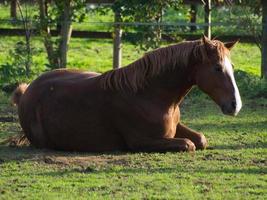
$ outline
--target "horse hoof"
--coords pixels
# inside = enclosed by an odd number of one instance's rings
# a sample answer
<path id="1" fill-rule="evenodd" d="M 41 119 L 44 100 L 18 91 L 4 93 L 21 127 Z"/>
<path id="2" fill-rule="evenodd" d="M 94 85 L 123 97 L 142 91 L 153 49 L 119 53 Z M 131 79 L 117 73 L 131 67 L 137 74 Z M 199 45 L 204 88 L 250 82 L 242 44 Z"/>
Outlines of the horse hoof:
<path id="1" fill-rule="evenodd" d="M 196 150 L 196 146 L 195 145 L 191 140 L 187 139 L 185 139 L 186 144 L 185 147 L 185 151 L 195 151 Z"/>
<path id="2" fill-rule="evenodd" d="M 200 133 L 200 136 L 199 141 L 195 144 L 197 151 L 198 149 L 202 150 L 207 149 L 205 148 L 209 145 L 208 144 L 206 137 L 205 138 L 204 134 Z"/>

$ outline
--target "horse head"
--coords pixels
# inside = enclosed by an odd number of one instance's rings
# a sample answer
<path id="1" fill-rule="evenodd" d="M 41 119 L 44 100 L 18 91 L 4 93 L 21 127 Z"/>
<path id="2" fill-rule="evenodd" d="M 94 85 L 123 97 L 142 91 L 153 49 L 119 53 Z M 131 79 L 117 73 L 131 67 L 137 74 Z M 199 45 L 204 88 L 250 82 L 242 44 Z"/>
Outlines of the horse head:
<path id="1" fill-rule="evenodd" d="M 237 115 L 240 110 L 242 106 L 242 103 L 239 91 L 235 81 L 233 67 L 229 55 L 231 50 L 238 41 L 226 43 L 223 43 L 217 40 L 210 40 L 204 36 L 203 36 L 201 44 L 201 50 L 202 60 L 201 64 L 196 67 L 195 78 L 196 85 L 203 91 L 207 94 L 219 105 L 221 109 L 224 114 L 233 116 Z"/>

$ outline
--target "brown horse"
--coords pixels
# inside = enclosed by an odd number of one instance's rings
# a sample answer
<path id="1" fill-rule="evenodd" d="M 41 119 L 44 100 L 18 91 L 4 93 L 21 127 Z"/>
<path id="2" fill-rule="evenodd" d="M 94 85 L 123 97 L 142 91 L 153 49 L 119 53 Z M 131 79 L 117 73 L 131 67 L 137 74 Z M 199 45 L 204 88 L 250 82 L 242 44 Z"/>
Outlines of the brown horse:
<path id="1" fill-rule="evenodd" d="M 235 82 L 232 66 L 229 57 L 229 51 L 237 42 L 223 43 L 217 40 L 209 40 L 204 37 L 200 40 L 184 42 L 155 50 L 146 54 L 142 58 L 123 68 L 109 71 L 103 74 L 65 70 L 57 70 L 43 74 L 28 86 L 24 85 L 19 86 L 14 94 L 14 103 L 18 104 L 18 110 L 20 123 L 29 141 L 36 147 L 62 150 L 95 152 L 120 150 L 157 152 L 174 151 L 193 151 L 197 149 L 203 149 L 208 145 L 204 135 L 188 128 L 180 122 L 180 115 L 179 106 L 184 97 L 195 84 L 211 97 L 221 108 L 224 114 L 236 115 L 242 107 L 238 89 Z"/>

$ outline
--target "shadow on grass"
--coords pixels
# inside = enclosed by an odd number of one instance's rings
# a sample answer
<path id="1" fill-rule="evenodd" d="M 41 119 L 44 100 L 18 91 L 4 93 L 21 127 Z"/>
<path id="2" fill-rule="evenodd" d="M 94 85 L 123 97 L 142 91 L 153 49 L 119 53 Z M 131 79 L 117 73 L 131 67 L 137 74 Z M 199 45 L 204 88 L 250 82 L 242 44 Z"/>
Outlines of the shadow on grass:
<path id="1" fill-rule="evenodd" d="M 196 124 L 192 123 L 191 125 L 197 130 L 203 130 L 205 135 L 205 130 L 211 132 L 221 129 L 229 132 L 233 131 L 233 134 L 239 134 L 242 138 L 242 134 L 246 134 L 245 138 L 248 140 L 237 140 L 230 144 L 225 141 L 225 143 L 209 147 L 208 151 L 213 149 L 216 150 L 231 150 L 250 149 L 267 148 L 267 140 L 263 139 L 255 141 L 249 141 L 249 137 L 250 131 L 254 133 L 257 132 L 261 133 L 261 130 L 267 130 L 267 120 L 264 121 L 247 123 L 235 122 L 231 122 L 226 125 L 221 125 L 217 123 L 206 123 Z M 33 147 L 11 147 L 3 145 L 0 145 L 0 164 L 4 162 L 27 160 L 28 159 L 32 160 L 37 159 L 41 157 L 48 156 L 64 156 L 68 158 L 73 158 L 77 156 L 82 157 L 91 157 L 104 156 L 126 156 L 131 152 L 119 152 L 97 153 L 87 153 L 69 152 L 57 151 L 42 149 L 37 149 Z M 241 132 L 236 133 L 235 129 Z"/>
<path id="2" fill-rule="evenodd" d="M 210 132 L 214 131 L 215 132 L 218 130 L 224 130 L 228 132 L 234 131 L 233 132 L 233 134 L 237 134 L 235 132 L 235 130 L 244 131 L 249 134 L 249 131 L 251 131 L 255 132 L 255 130 L 259 132 L 261 130 L 267 130 L 267 120 L 263 121 L 257 122 L 244 122 L 246 123 L 238 122 L 226 122 L 222 124 L 214 123 L 190 123 L 190 126 L 197 130 L 210 131 Z"/>
<path id="3" fill-rule="evenodd" d="M 93 162 L 94 158 L 99 158 L 99 161 L 102 157 L 103 159 L 105 158 L 109 159 L 113 157 L 124 157 L 129 155 L 131 153 L 127 152 L 108 152 L 96 153 L 76 152 L 58 151 L 46 149 L 38 149 L 30 146 L 16 147 L 11 147 L 3 145 L 0 145 L 0 164 L 4 162 L 21 161 L 29 160 L 44 161 L 44 158 L 63 157 L 67 159 L 79 158 L 82 159 L 82 158 L 87 159 L 89 162 L 91 157 Z"/>
<path id="4" fill-rule="evenodd" d="M 228 150 L 233 149 L 231 150 L 246 149 L 254 149 L 263 148 L 267 148 L 267 142 L 257 142 L 257 143 L 241 144 L 226 144 L 218 145 L 211 147 L 211 149 L 215 149 Z"/>
<path id="5" fill-rule="evenodd" d="M 73 160 L 72 164 L 78 160 L 80 164 L 83 162 L 87 164 L 91 162 L 91 161 L 97 163 L 101 162 L 110 163 L 115 163 L 119 161 L 117 164 L 124 164 L 125 159 L 126 161 L 130 156 L 138 153 L 131 152 L 107 152 L 97 153 L 77 152 L 73 152 L 59 151 L 44 149 L 38 149 L 30 146 L 16 147 L 11 147 L 3 145 L 0 145 L 0 164 L 5 162 L 20 161 L 25 161 L 29 160 L 33 161 L 44 162 L 50 164 L 63 164 L 68 165 L 72 163 L 67 160 Z M 212 154 L 213 150 L 230 150 L 255 149 L 259 149 L 267 148 L 267 142 L 258 142 L 257 143 L 241 144 L 227 144 L 212 146 L 207 149 L 206 152 Z M 57 158 L 65 158 L 62 160 L 58 161 Z M 179 152 L 176 153 L 179 154 Z"/>
<path id="6" fill-rule="evenodd" d="M 187 178 L 182 174 L 193 174 L 195 173 L 200 174 L 198 173 L 210 175 L 211 174 L 246 174 L 263 175 L 267 173 L 267 169 L 265 168 L 235 168 L 213 169 L 209 169 L 209 167 L 205 168 L 197 168 L 194 170 L 186 168 L 179 168 L 175 167 L 171 168 L 130 168 L 129 167 L 118 169 L 119 168 L 97 169 L 89 166 L 89 167 L 82 169 L 84 168 L 64 169 L 66 170 L 55 171 L 43 172 L 37 173 L 37 175 L 42 176 L 50 176 L 54 177 L 61 176 L 65 176 L 68 174 L 76 173 L 91 174 L 102 174 L 106 175 L 123 174 L 131 176 L 135 176 L 139 174 L 142 175 L 147 174 L 145 175 L 156 174 L 165 174 L 165 173 L 169 174 L 173 173 L 177 175 L 178 175 L 179 178 Z"/>

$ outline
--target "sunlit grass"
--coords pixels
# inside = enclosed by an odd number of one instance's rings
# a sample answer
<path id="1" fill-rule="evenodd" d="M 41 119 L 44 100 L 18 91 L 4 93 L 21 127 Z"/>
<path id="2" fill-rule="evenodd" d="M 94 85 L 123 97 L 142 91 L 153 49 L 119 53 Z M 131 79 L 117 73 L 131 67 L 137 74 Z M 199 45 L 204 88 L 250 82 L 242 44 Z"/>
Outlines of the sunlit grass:
<path id="1" fill-rule="evenodd" d="M 192 154 L 186 153 L 132 153 L 120 152 L 99 154 L 59 152 L 44 150 L 39 150 L 29 147 L 13 148 L 0 144 L 0 199 L 115 199 L 231 199 L 266 199 L 267 177 L 267 165 L 266 161 L 267 149 L 267 103 L 266 98 L 243 98 L 243 108 L 238 116 L 234 118 L 222 115 L 218 107 L 204 95 L 197 96 L 194 90 L 185 100 L 181 110 L 183 123 L 196 130 L 203 132 L 209 141 L 209 149 Z M 68 60 L 68 67 L 92 71 L 103 72 L 112 68 L 112 40 L 77 39 L 72 37 L 69 49 Z M 258 77 L 260 70 L 260 53 L 255 44 L 239 43 L 232 52 L 232 59 L 237 70 L 243 70 L 247 76 Z M 10 136 L 20 132 L 20 127 L 17 118 L 16 109 L 10 107 L 9 96 L 0 93 L 0 143 Z M 8 53 L 22 37 L 0 37 L 0 65 L 8 60 Z M 123 41 L 123 66 L 142 56 L 144 52 L 128 42 Z M 41 51 L 33 57 L 37 67 L 43 67 L 47 62 L 46 56 L 41 38 L 35 37 L 32 42 L 34 47 Z M 241 94 L 249 91 L 246 86 L 241 85 Z M 9 116 L 16 120 L 9 122 L 3 121 Z M 246 84 L 241 76 L 237 78 L 242 84 Z M 81 161 L 76 159 L 83 157 Z"/>
<path id="2" fill-rule="evenodd" d="M 266 98 L 255 97 L 247 98 L 247 93 L 252 93 L 253 88 L 249 90 L 242 76 L 237 76 L 243 96 L 243 108 L 238 116 L 234 118 L 221 115 L 220 109 L 204 95 L 197 96 L 194 90 L 186 99 L 181 109 L 183 123 L 196 130 L 203 132 L 209 141 L 209 149 L 192 154 L 186 153 L 134 153 L 120 152 L 99 154 L 59 152 L 44 150 L 39 150 L 29 147 L 13 148 L 0 144 L 0 199 L 6 200 L 11 199 L 160 199 L 234 199 L 267 199 L 266 193 L 267 183 L 267 163 L 266 159 L 267 151 L 267 103 Z M 103 72 L 112 69 L 112 57 L 113 47 L 112 40 L 104 39 L 83 39 L 71 38 L 68 57 L 68 67 L 91 71 Z M 253 80 L 260 75 L 260 51 L 255 44 L 240 43 L 233 49 L 231 57 L 236 70 L 242 70 Z M 17 118 L 16 109 L 10 107 L 9 96 L 0 92 L 0 143 L 10 136 L 17 134 L 21 130 Z M 111 11 L 108 15 L 90 14 L 83 24 L 73 23 L 74 29 L 79 30 L 110 31 L 113 27 L 87 23 L 96 21 L 113 22 L 113 15 Z M 124 66 L 143 56 L 144 52 L 128 42 L 123 40 L 122 57 L 122 65 Z M 25 38 L 21 37 L 4 37 L 0 36 L 0 65 L 9 61 L 8 52 L 13 49 L 16 42 Z M 38 52 L 33 59 L 36 68 L 44 70 L 47 63 L 46 55 L 41 37 L 34 37 L 31 42 Z M 166 16 L 165 21 L 187 21 L 186 8 L 178 12 L 170 11 Z M 1 5 L 0 10 L 1 19 L 9 19 L 9 8 Z M 15 27 L 9 23 L 1 23 L 0 27 L 6 28 Z M 14 119 L 9 122 L 4 120 L 10 117 Z"/>
<path id="3" fill-rule="evenodd" d="M 231 58 L 235 66 L 235 70 L 236 69 L 242 70 L 255 75 L 260 76 L 261 57 L 261 53 L 259 48 L 255 44 L 241 43 L 242 44 L 237 44 L 237 46 L 233 48 L 232 52 L 231 53 Z"/>
<path id="4" fill-rule="evenodd" d="M 130 153 L 122 152 L 98 154 L 58 152 L 31 148 L 11 148 L 0 144 L 0 199 L 67 199 L 125 199 L 157 199 L 161 198 L 170 199 L 266 199 L 267 173 L 266 159 L 267 149 L 267 131 L 266 110 L 267 104 L 266 99 L 259 104 L 247 100 L 238 118 L 223 116 L 212 101 L 203 99 L 195 103 L 188 98 L 182 107 L 182 121 L 190 127 L 204 133 L 209 141 L 209 149 L 192 154 L 188 153 Z M 0 141 L 10 135 L 16 134 L 19 130 L 18 123 L 0 122 Z M 1 104 L 1 117 L 5 116 L 10 107 L 5 104 Z"/>
<path id="5" fill-rule="evenodd" d="M 112 69 L 112 61 L 113 45 L 112 40 L 106 39 L 84 39 L 72 38 L 70 44 L 68 58 L 68 66 L 72 68 L 76 68 L 93 71 L 103 72 L 107 70 Z M 250 73 L 259 76 L 260 74 L 260 57 L 261 57 L 259 48 L 254 44 L 243 43 L 239 43 L 232 51 L 231 58 L 235 66 L 235 69 L 239 69 Z M 126 41 L 123 41 L 122 52 L 122 65 L 124 66 L 130 63 L 143 56 L 144 52 L 137 47 L 133 45 Z M 8 53 L 14 46 L 16 42 L 20 40 L 24 40 L 24 37 L 16 37 L 2 36 L 0 39 L 0 65 L 6 62 L 8 58 Z M 33 47 L 39 49 L 39 53 L 33 57 L 36 63 L 39 67 L 47 63 L 45 50 L 40 37 L 34 37 L 32 41 Z"/>

